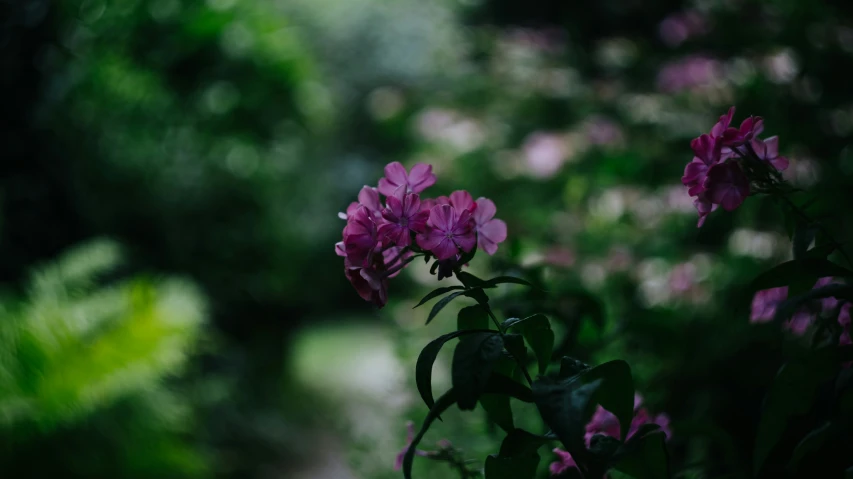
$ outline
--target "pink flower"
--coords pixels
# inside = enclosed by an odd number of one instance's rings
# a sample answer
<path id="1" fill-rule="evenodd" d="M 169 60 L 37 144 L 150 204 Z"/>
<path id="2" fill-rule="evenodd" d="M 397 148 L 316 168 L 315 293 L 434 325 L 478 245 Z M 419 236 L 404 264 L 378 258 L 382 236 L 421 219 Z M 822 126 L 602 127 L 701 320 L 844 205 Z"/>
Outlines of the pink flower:
<path id="1" fill-rule="evenodd" d="M 438 260 L 445 260 L 455 256 L 461 250 L 467 252 L 473 248 L 476 242 L 476 236 L 470 224 L 470 212 L 464 209 L 460 215 L 456 209 L 449 205 L 437 205 L 432 208 L 425 233 L 417 235 L 418 245 L 434 254 Z"/>
<path id="2" fill-rule="evenodd" d="M 585 442 L 589 445 L 593 436 L 597 434 L 601 434 L 620 439 L 621 427 L 616 416 L 599 405 L 586 427 Z M 646 408 L 641 408 L 642 398 L 639 394 L 635 394 L 634 406 L 635 414 L 628 432 L 626 438 L 627 439 L 634 435 L 642 425 L 654 423 L 658 424 L 665 433 L 668 439 L 671 435 L 669 425 L 670 420 L 667 415 L 663 414 L 655 416 L 651 416 Z"/>
<path id="3" fill-rule="evenodd" d="M 553 451 L 558 457 L 558 461 L 550 463 L 549 470 L 552 476 L 558 476 L 572 468 L 576 468 L 577 466 L 570 453 L 569 453 L 558 448 L 553 449 Z"/>
<path id="4" fill-rule="evenodd" d="M 403 247 L 411 245 L 411 232 L 421 233 L 425 230 L 426 222 L 429 217 L 429 211 L 422 211 L 419 196 L 413 193 L 408 194 L 391 196 L 387 198 L 387 208 L 382 210 L 382 217 L 388 222 L 379 226 L 378 231 L 379 237 L 396 245 Z M 402 195 L 402 200 L 398 197 Z"/>
<path id="5" fill-rule="evenodd" d="M 753 298 L 751 309 L 750 322 L 754 322 L 761 323 L 771 321 L 774 317 L 778 304 L 787 299 L 788 287 L 778 287 L 756 292 Z"/>
<path id="6" fill-rule="evenodd" d="M 409 421 L 406 425 L 407 433 L 406 440 L 406 444 L 401 451 L 396 457 L 395 461 L 394 470 L 400 470 L 402 467 L 404 457 L 408 450 L 414 438 L 414 426 L 413 422 Z M 416 449 L 414 454 L 420 456 L 424 457 L 429 455 L 428 451 L 424 451 Z"/>
<path id="7" fill-rule="evenodd" d="M 379 197 L 379 193 L 376 188 L 365 186 L 360 190 L 358 197 L 358 202 L 352 202 L 348 207 L 345 213 L 338 213 L 339 218 L 346 220 L 350 215 L 354 214 L 356 209 L 360 206 L 366 207 L 371 214 L 372 217 L 379 218 L 382 208 Z"/>
<path id="8" fill-rule="evenodd" d="M 788 168 L 789 162 L 787 158 L 779 156 L 778 143 L 778 136 L 774 136 L 763 140 L 757 138 L 751 139 L 751 146 L 759 158 L 770 163 L 775 168 L 779 171 L 783 171 Z"/>
<path id="9" fill-rule="evenodd" d="M 370 262 L 374 250 L 378 244 L 378 238 L 376 226 L 372 217 L 367 208 L 363 206 L 359 206 L 353 214 L 348 216 L 347 225 L 344 230 L 344 249 L 347 258 L 352 265 L 357 266 L 363 266 Z"/>
<path id="10" fill-rule="evenodd" d="M 381 308 L 387 303 L 387 280 L 383 274 L 383 271 L 375 269 L 373 265 L 365 267 L 354 265 L 345 258 L 345 275 L 359 294 L 365 301 L 369 301 Z M 377 256 L 380 266 L 382 263 L 381 259 Z"/>
<path id="11" fill-rule="evenodd" d="M 739 128 L 727 127 L 722 136 L 724 146 L 735 147 L 742 145 L 756 137 L 763 131 L 763 119 L 760 117 L 754 117 L 750 116 L 742 122 Z"/>
<path id="12" fill-rule="evenodd" d="M 385 166 L 385 177 L 379 180 L 378 191 L 387 196 L 392 196 L 397 188 L 404 187 L 405 193 L 419 193 L 431 186 L 436 182 L 436 177 L 432 172 L 432 166 L 427 164 L 419 163 L 413 166 L 409 174 L 400 162 L 392 162 Z"/>
<path id="13" fill-rule="evenodd" d="M 383 259 L 385 266 L 385 270 L 397 270 L 387 276 L 389 279 L 397 276 L 408 263 L 404 263 L 405 260 L 409 258 L 414 254 L 410 251 L 403 251 L 405 247 L 398 246 L 394 246 L 383 251 Z"/>
<path id="14" fill-rule="evenodd" d="M 784 325 L 783 327 L 798 336 L 802 336 L 807 330 L 814 320 L 814 316 L 808 309 L 804 309 L 795 313 Z"/>
<path id="15" fill-rule="evenodd" d="M 436 198 L 435 203 L 438 204 L 448 204 L 454 207 L 460 215 L 465 209 L 472 213 L 477 208 L 477 204 L 469 192 L 462 190 L 456 190 L 449 197 L 443 196 Z"/>
<path id="16" fill-rule="evenodd" d="M 708 198 L 706 192 L 702 192 L 704 193 L 699 194 L 694 201 L 694 208 L 695 206 L 699 215 L 698 227 L 702 227 L 706 219 L 709 214 L 717 209 L 718 205 L 711 202 Z"/>
<path id="17" fill-rule="evenodd" d="M 718 122 L 713 126 L 709 135 L 715 138 L 721 138 L 729 127 L 733 118 L 735 112 L 735 108 L 736 107 L 732 106 L 725 115 L 720 116 Z"/>
<path id="18" fill-rule="evenodd" d="M 682 183 L 689 188 L 687 193 L 691 196 L 695 196 L 705 191 L 704 184 L 709 168 L 721 161 L 722 140 L 718 138 L 714 138 L 707 134 L 703 134 L 691 142 L 691 147 L 696 155 L 691 162 L 687 164 L 684 175 L 682 178 Z"/>
<path id="19" fill-rule="evenodd" d="M 704 186 L 707 191 L 708 198 L 712 203 L 720 205 L 729 212 L 741 205 L 750 192 L 749 181 L 737 163 L 730 161 L 725 163 L 719 163 L 711 167 L 708 171 Z"/>
<path id="20" fill-rule="evenodd" d="M 481 197 L 476 202 L 475 210 L 473 215 L 479 248 L 492 255 L 497 251 L 498 244 L 506 240 L 507 236 L 507 226 L 505 222 L 499 219 L 495 219 L 496 209 L 495 205 L 491 200 Z"/>

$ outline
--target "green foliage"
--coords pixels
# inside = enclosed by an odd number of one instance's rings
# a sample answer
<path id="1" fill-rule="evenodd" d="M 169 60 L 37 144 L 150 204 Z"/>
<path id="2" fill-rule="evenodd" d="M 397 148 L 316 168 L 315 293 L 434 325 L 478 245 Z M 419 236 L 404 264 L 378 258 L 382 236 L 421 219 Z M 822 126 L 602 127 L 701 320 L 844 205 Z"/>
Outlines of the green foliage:
<path id="1" fill-rule="evenodd" d="M 163 378 L 180 373 L 196 341 L 205 315 L 203 302 L 198 292 L 189 284 L 174 280 L 155 282 L 141 277 L 104 287 L 98 287 L 97 279 L 118 266 L 120 256 L 116 244 L 99 242 L 80 247 L 35 273 L 30 282 L 29 295 L 8 314 L 4 322 L 4 350 L 11 353 L 3 360 L 3 396 L 0 400 L 0 418 L 7 425 L 29 420 L 48 430 L 77 419 L 124 396 L 150 388 Z"/>
<path id="2" fill-rule="evenodd" d="M 16 439 L 16 446 L 0 455 L 0 462 L 9 465 L 27 456 L 29 448 L 65 437 L 71 430 L 83 435 L 109 431 L 116 440 L 139 443 L 140 449 L 115 450 L 112 463 L 85 460 L 97 450 L 115 447 L 96 440 L 80 442 L 68 448 L 77 452 L 52 465 L 76 474 L 100 477 L 140 477 L 149 474 L 165 477 L 198 477 L 210 472 L 198 451 L 183 438 L 191 418 L 190 404 L 167 388 L 165 382 L 181 376 L 200 336 L 206 313 L 203 298 L 191 284 L 180 280 L 133 277 L 119 281 L 106 280 L 122 264 L 122 255 L 116 243 L 98 240 L 71 250 L 54 262 L 38 268 L 30 278 L 27 296 L 19 301 L 4 300 L 0 364 L 0 435 Z M 46 465 L 30 466 L 33 471 L 43 470 Z"/>
<path id="3" fill-rule="evenodd" d="M 526 477 L 532 477 L 535 475 L 540 459 L 539 455 L 534 453 L 528 456 L 507 458 L 494 455 L 488 456 L 485 463 L 485 475 L 486 479 L 512 479 Z"/>
<path id="4" fill-rule="evenodd" d="M 834 376 L 838 368 L 834 352 L 824 350 L 812 356 L 798 360 L 793 360 L 787 363 L 780 369 L 771 389 L 766 397 L 756 439 L 753 466 L 756 473 L 760 472 L 766 460 L 786 430 L 790 420 L 797 416 L 806 414 L 813 407 L 818 388 Z"/>
<path id="5" fill-rule="evenodd" d="M 453 387 L 456 391 L 459 408 L 463 410 L 473 409 L 480 396 L 483 392 L 497 360 L 500 356 L 504 345 L 501 335 L 495 332 L 482 332 L 467 335 L 459 341 L 454 352 L 452 366 L 452 381 Z"/>
<path id="6" fill-rule="evenodd" d="M 482 331 L 470 330 L 461 330 L 446 334 L 437 338 L 424 347 L 419 356 L 416 365 L 415 376 L 419 393 L 426 404 L 428 408 L 432 409 L 434 405 L 432 391 L 432 369 L 439 352 L 446 342 L 466 334 L 472 334 L 483 333 Z"/>

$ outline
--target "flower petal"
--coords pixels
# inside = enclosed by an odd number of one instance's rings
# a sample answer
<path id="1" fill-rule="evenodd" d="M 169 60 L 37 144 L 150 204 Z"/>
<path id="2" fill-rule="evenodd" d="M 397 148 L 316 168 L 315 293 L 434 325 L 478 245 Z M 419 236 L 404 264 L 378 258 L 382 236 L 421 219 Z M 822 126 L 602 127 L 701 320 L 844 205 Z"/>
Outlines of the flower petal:
<path id="1" fill-rule="evenodd" d="M 506 240 L 507 236 L 507 226 L 505 222 L 499 219 L 494 219 L 482 225 L 478 229 L 478 234 L 487 238 L 491 241 L 496 243 L 500 243 Z"/>
<path id="2" fill-rule="evenodd" d="M 473 214 L 476 225 L 483 225 L 494 217 L 496 213 L 496 207 L 493 201 L 484 197 L 479 197 L 476 202 L 477 207 Z"/>
<path id="3" fill-rule="evenodd" d="M 455 209 L 451 205 L 438 205 L 432 208 L 428 224 L 433 227 L 444 232 L 448 232 L 452 231 L 458 220 L 458 215 Z"/>
<path id="4" fill-rule="evenodd" d="M 432 166 L 428 164 L 420 163 L 414 165 L 408 178 L 408 183 L 412 193 L 419 193 L 436 183 L 436 177 L 432 172 Z"/>
<path id="5" fill-rule="evenodd" d="M 451 205 L 459 212 L 466 210 L 473 211 L 477 206 L 472 197 L 467 191 L 462 190 L 458 190 L 451 193 L 449 200 Z"/>

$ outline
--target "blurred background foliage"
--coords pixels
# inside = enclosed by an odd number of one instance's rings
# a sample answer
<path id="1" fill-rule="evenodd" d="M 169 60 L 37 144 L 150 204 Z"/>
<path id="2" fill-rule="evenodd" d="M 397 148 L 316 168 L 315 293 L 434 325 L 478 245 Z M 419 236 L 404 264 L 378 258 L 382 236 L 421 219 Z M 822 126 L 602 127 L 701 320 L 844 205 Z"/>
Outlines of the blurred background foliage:
<path id="1" fill-rule="evenodd" d="M 364 304 L 347 283 L 332 248 L 343 226 L 335 217 L 365 184 L 375 184 L 386 162 L 430 162 L 440 178 L 433 194 L 462 188 L 494 199 L 511 237 L 493 260 L 477 259 L 472 271 L 502 270 L 537 278 L 549 286 L 543 301 L 553 318 L 566 322 L 566 351 L 593 363 L 616 357 L 628 359 L 650 408 L 673 416 L 673 461 L 690 478 L 747 470 L 762 397 L 785 352 L 804 345 L 774 328 L 749 325 L 744 285 L 765 267 L 786 259 L 789 249 L 776 204 L 755 198 L 733 214 L 717 212 L 697 231 L 695 212 L 679 181 L 690 154 L 688 143 L 735 103 L 740 116 L 761 115 L 792 161 L 786 177 L 797 186 L 820 192 L 839 237 L 852 237 L 844 206 L 853 202 L 853 96 L 848 75 L 853 57 L 853 14 L 849 2 L 776 0 L 607 0 L 596 2 L 484 0 L 240 0 L 2 0 L 0 4 L 0 87 L 4 93 L 0 134 L 0 312 L 0 469 L 29 477 L 397 477 L 390 467 L 404 439 L 404 422 L 423 417 L 411 373 L 418 350 L 443 327 L 439 321 L 424 329 L 425 311 L 411 309 L 415 297 L 435 282 L 422 267 L 411 268 L 392 283 L 391 302 L 380 314 Z M 445 436 L 478 460 L 496 448 L 483 418 L 477 414 L 446 421 L 426 438 Z M 443 465 L 415 463 L 419 477 L 448 477 Z M 505 313 L 519 312 L 518 292 L 507 287 Z M 587 298 L 604 313 L 587 315 L 573 298 Z M 435 387 L 448 384 L 447 369 L 438 366 Z"/>

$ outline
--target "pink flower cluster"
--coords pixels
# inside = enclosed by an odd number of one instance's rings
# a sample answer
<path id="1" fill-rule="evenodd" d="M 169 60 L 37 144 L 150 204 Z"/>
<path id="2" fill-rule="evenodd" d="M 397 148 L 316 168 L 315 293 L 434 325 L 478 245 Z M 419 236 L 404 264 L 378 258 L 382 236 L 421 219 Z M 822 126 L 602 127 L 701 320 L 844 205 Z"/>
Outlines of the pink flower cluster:
<path id="1" fill-rule="evenodd" d="M 763 140 L 758 137 L 763 131 L 763 119 L 759 117 L 750 117 L 744 120 L 738 129 L 730 125 L 736 108 L 731 107 L 726 115 L 721 116 L 710 132 L 692 140 L 691 145 L 695 156 L 686 166 L 682 182 L 688 189 L 688 195 L 695 197 L 694 204 L 699 214 L 698 227 L 702 226 L 708 214 L 721 206 L 729 212 L 739 207 L 750 193 L 750 179 L 744 170 L 742 159 L 749 158 L 761 164 L 767 164 L 777 171 L 782 171 L 788 167 L 788 159 L 779 156 L 778 137 L 774 136 Z"/>
<path id="2" fill-rule="evenodd" d="M 411 261 L 414 254 L 421 253 L 430 254 L 445 265 L 459 260 L 463 253 L 470 253 L 476 245 L 490 255 L 495 253 L 499 244 L 506 239 L 507 229 L 504 221 L 494 218 L 497 209 L 492 201 L 481 197 L 475 201 L 467 191 L 455 191 L 448 197 L 422 200 L 420 193 L 437 182 L 431 165 L 418 163 L 409 172 L 397 161 L 385 166 L 385 176 L 378 181 L 378 188 L 366 186 L 360 191 L 357 202 L 351 203 L 345 212 L 338 215 L 347 222 L 343 232 L 343 240 L 335 245 L 335 252 L 344 258 L 346 276 L 361 297 L 381 307 L 387 302 L 387 279 L 397 274 Z M 385 196 L 384 206 L 380 195 Z"/>
<path id="3" fill-rule="evenodd" d="M 839 345 L 852 345 L 850 328 L 851 320 L 851 310 L 853 303 L 845 302 L 838 310 L 839 300 L 833 297 L 821 299 L 819 313 L 806 307 L 798 311 L 785 323 L 784 327 L 799 336 L 803 335 L 816 319 L 817 314 L 828 315 L 838 313 L 837 319 L 842 329 Z M 751 309 L 750 322 L 761 323 L 772 321 L 776 313 L 778 305 L 787 299 L 788 293 L 788 286 L 758 291 L 754 296 Z M 818 280 L 812 289 L 817 289 L 835 283 L 832 277 L 826 277 Z"/>
<path id="4" fill-rule="evenodd" d="M 620 439 L 621 427 L 616 416 L 599 405 L 586 427 L 585 440 L 588 448 L 594 435 L 601 434 Z M 670 427 L 670 418 L 665 414 L 651 415 L 647 409 L 642 406 L 642 398 L 639 394 L 635 394 L 634 403 L 634 416 L 625 440 L 630 439 L 644 424 L 658 424 L 669 440 L 672 434 Z M 558 476 L 570 469 L 577 467 L 575 461 L 569 453 L 556 447 L 553 451 L 558 457 L 558 461 L 552 463 L 549 469 L 552 476 Z"/>

